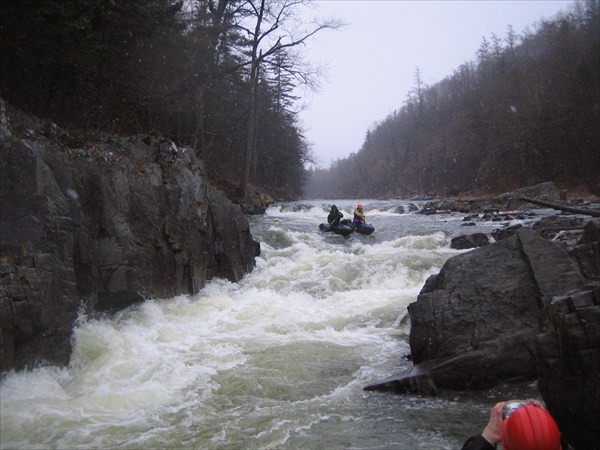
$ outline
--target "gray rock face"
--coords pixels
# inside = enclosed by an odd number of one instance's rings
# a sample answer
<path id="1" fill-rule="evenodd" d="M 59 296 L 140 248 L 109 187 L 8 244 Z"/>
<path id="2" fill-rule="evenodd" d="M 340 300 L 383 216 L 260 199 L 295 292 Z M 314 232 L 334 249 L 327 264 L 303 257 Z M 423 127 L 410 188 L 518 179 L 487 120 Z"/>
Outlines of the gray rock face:
<path id="1" fill-rule="evenodd" d="M 415 303 L 408 306 L 412 326 L 410 339 L 413 361 L 417 363 L 427 360 L 493 347 L 496 354 L 503 354 L 502 347 L 506 345 L 511 346 L 517 335 L 522 336 L 516 341 L 529 341 L 532 345 L 534 336 L 541 328 L 541 308 L 549 303 L 555 293 L 564 292 L 581 287 L 583 279 L 577 267 L 561 248 L 541 238 L 534 231 L 523 229 L 513 237 L 492 246 L 486 246 L 451 259 L 445 264 L 440 273 L 427 281 Z M 526 346 L 510 356 L 520 362 L 519 354 L 530 355 L 531 351 Z M 521 369 L 504 366 L 507 375 L 520 376 Z"/>
<path id="2" fill-rule="evenodd" d="M 436 388 L 462 389 L 487 387 L 502 381 L 532 378 L 536 377 L 535 338 L 545 327 L 543 309 L 557 295 L 583 287 L 584 280 L 576 263 L 560 246 L 544 239 L 531 229 L 521 229 L 513 236 L 497 243 L 476 249 L 449 259 L 438 274 L 429 278 L 415 302 L 408 305 L 411 324 L 410 343 L 416 374 L 421 379 L 427 374 Z M 415 373 L 407 373 L 393 381 L 387 379 L 385 389 L 400 392 L 410 391 L 410 380 Z M 430 386 L 427 382 L 416 385 Z"/>
<path id="3" fill-rule="evenodd" d="M 547 309 L 547 313 L 550 324 L 547 331 L 538 335 L 536 339 L 536 354 L 538 366 L 538 386 L 546 404 L 556 421 L 565 439 L 577 449 L 600 449 L 600 362 L 600 287 L 591 290 L 579 292 L 555 298 Z"/>
<path id="4" fill-rule="evenodd" d="M 540 200 L 555 202 L 562 202 L 566 201 L 566 192 L 558 188 L 551 182 L 545 182 L 534 186 L 524 187 L 516 191 L 502 194 L 497 197 L 492 197 L 483 199 L 467 200 L 442 199 L 428 202 L 421 211 L 426 214 L 433 214 L 439 211 L 451 211 L 465 213 L 475 213 L 483 211 L 489 216 L 488 219 L 500 219 L 499 211 L 521 210 L 535 207 L 536 206 L 522 200 L 521 197 L 531 197 Z"/>
<path id="5" fill-rule="evenodd" d="M 366 386 L 366 390 L 434 395 L 441 389 L 459 390 L 485 388 L 503 381 L 537 378 L 540 391 L 565 440 L 576 448 L 597 448 L 600 441 L 600 338 L 600 243 L 600 220 L 594 219 L 587 223 L 577 245 L 567 251 L 563 245 L 546 240 L 530 229 L 520 229 L 502 241 L 457 256 L 447 261 L 438 274 L 429 278 L 415 302 L 409 305 L 411 324 L 410 342 L 414 366 L 403 374 Z"/>
<path id="6" fill-rule="evenodd" d="M 588 222 L 584 228 L 583 234 L 577 244 L 570 252 L 576 259 L 585 278 L 600 285 L 600 219 L 595 219 Z"/>
<path id="7" fill-rule="evenodd" d="M 533 186 L 524 187 L 514 192 L 502 194 L 499 198 L 508 209 L 519 209 L 527 206 L 525 202 L 519 199 L 522 197 L 526 197 L 535 198 L 539 200 L 558 202 L 562 202 L 566 201 L 566 192 L 557 188 L 552 182 L 546 182 Z"/>
<path id="8" fill-rule="evenodd" d="M 24 122 L 10 131 L 10 120 L 3 116 L 2 122 L 10 132 L 2 132 L 0 159 L 1 180 L 0 263 L 0 294 L 1 370 L 26 367 L 40 360 L 61 364 L 68 362 L 70 352 L 69 337 L 80 308 L 85 307 L 89 312 L 118 310 L 146 298 L 168 298 L 179 294 L 196 293 L 208 278 L 221 277 L 236 281 L 253 269 L 256 245 L 251 236 L 248 222 L 238 206 L 228 201 L 225 196 L 208 185 L 201 163 L 191 150 L 177 147 L 169 141 L 139 135 L 128 139 L 102 139 L 75 147 L 63 145 L 56 129 L 48 139 L 42 125 Z"/>
<path id="9" fill-rule="evenodd" d="M 481 247 L 485 246 L 489 244 L 489 238 L 483 233 L 475 233 L 467 235 L 463 235 L 452 238 L 451 242 L 450 247 L 454 249 L 467 249 Z"/>

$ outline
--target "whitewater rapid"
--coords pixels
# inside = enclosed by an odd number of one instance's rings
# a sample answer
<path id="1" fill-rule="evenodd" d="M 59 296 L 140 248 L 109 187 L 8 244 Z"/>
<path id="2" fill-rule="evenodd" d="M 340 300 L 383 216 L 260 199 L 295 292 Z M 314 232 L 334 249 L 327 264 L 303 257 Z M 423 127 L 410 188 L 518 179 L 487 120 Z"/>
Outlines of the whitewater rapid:
<path id="1" fill-rule="evenodd" d="M 251 232 L 262 248 L 254 271 L 237 284 L 222 280 L 212 280 L 197 295 L 148 300 L 107 318 L 81 316 L 73 334 L 73 351 L 69 367 L 61 368 L 41 365 L 33 370 L 7 373 L 1 381 L 0 447 L 8 448 L 195 448 L 199 449 L 264 448 L 456 448 L 484 422 L 491 399 L 498 393 L 468 394 L 434 399 L 364 392 L 363 387 L 410 366 L 406 306 L 414 300 L 428 276 L 438 272 L 444 262 L 459 251 L 449 249 L 450 237 L 460 233 L 461 216 L 432 217 L 398 212 L 396 201 L 380 202 L 364 200 L 367 220 L 377 228 L 372 236 L 353 235 L 349 238 L 317 231 L 327 214 L 328 202 L 290 203 L 271 207 L 265 215 L 251 218 Z M 340 200 L 338 206 L 348 217 L 354 202 Z"/>

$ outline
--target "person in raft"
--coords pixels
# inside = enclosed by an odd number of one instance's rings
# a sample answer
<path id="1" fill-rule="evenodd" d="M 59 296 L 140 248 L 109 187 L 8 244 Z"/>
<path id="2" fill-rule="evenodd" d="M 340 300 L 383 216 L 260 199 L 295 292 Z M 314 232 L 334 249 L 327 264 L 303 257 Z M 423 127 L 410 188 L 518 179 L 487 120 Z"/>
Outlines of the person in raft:
<path id="1" fill-rule="evenodd" d="M 480 435 L 470 437 L 463 446 L 461 450 L 494 450 L 500 441 L 504 450 L 561 450 L 560 435 L 556 422 L 544 407 L 540 401 L 534 400 L 511 400 L 513 401 L 497 403 L 491 410 L 489 422 Z"/>
<path id="2" fill-rule="evenodd" d="M 363 223 L 365 223 L 366 219 L 365 215 L 363 212 L 363 205 L 358 203 L 357 208 L 354 212 L 354 216 L 353 221 L 355 225 L 359 225 Z"/>
<path id="3" fill-rule="evenodd" d="M 327 219 L 329 226 L 330 229 L 334 227 L 339 225 L 340 221 L 344 214 L 340 212 L 335 204 L 331 207 L 330 213 L 328 215 Z"/>

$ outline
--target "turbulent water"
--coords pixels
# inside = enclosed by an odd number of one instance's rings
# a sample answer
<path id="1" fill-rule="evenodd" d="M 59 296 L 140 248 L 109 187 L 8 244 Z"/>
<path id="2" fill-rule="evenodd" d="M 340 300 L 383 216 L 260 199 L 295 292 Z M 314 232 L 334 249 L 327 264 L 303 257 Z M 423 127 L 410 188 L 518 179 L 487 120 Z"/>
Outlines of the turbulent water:
<path id="1" fill-rule="evenodd" d="M 436 398 L 364 392 L 363 387 L 409 367 L 407 305 L 414 300 L 428 276 L 438 272 L 445 260 L 459 252 L 449 248 L 450 238 L 464 233 L 461 215 L 402 214 L 396 207 L 408 205 L 404 201 L 363 201 L 368 220 L 376 229 L 372 236 L 353 235 L 348 238 L 317 230 L 328 214 L 329 203 L 317 201 L 273 206 L 264 215 L 251 218 L 251 232 L 263 249 L 254 271 L 237 284 L 221 280 L 211 281 L 198 295 L 149 300 L 103 320 L 82 317 L 74 332 L 72 361 L 68 368 L 40 367 L 34 370 L 7 374 L 1 382 L 0 444 L 2 448 L 147 448 L 242 449 L 458 449 L 469 435 L 477 433 L 486 424 L 489 408 L 501 399 L 536 395 L 536 385 L 506 386 L 478 393 L 448 393 Z M 356 202 L 342 200 L 335 202 L 348 218 Z M 467 231 L 492 231 L 484 226 Z"/>

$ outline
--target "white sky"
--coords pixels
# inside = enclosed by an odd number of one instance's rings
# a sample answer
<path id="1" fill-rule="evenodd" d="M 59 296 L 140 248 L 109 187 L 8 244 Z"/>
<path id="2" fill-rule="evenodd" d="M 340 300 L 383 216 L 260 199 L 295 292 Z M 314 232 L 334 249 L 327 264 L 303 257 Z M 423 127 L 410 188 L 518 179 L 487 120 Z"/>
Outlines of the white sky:
<path id="1" fill-rule="evenodd" d="M 311 17 L 337 18 L 348 24 L 339 31 L 324 30 L 310 41 L 305 50 L 306 60 L 328 66 L 327 76 L 318 92 L 302 92 L 305 108 L 299 115 L 307 138 L 312 144 L 313 152 L 321 167 L 329 167 L 332 161 L 343 158 L 360 149 L 367 130 L 403 105 L 409 92 L 415 85 L 415 68 L 419 67 L 422 80 L 426 85 L 432 85 L 450 75 L 462 64 L 476 59 L 476 53 L 484 36 L 489 42 L 492 32 L 504 40 L 509 24 L 518 35 L 527 29 L 533 30 L 535 24 L 543 18 L 552 19 L 558 11 L 567 11 L 574 1 L 544 0 L 468 0 L 422 1 L 396 0 L 381 1 L 371 0 L 317 0 L 315 10 L 307 14 Z"/>

